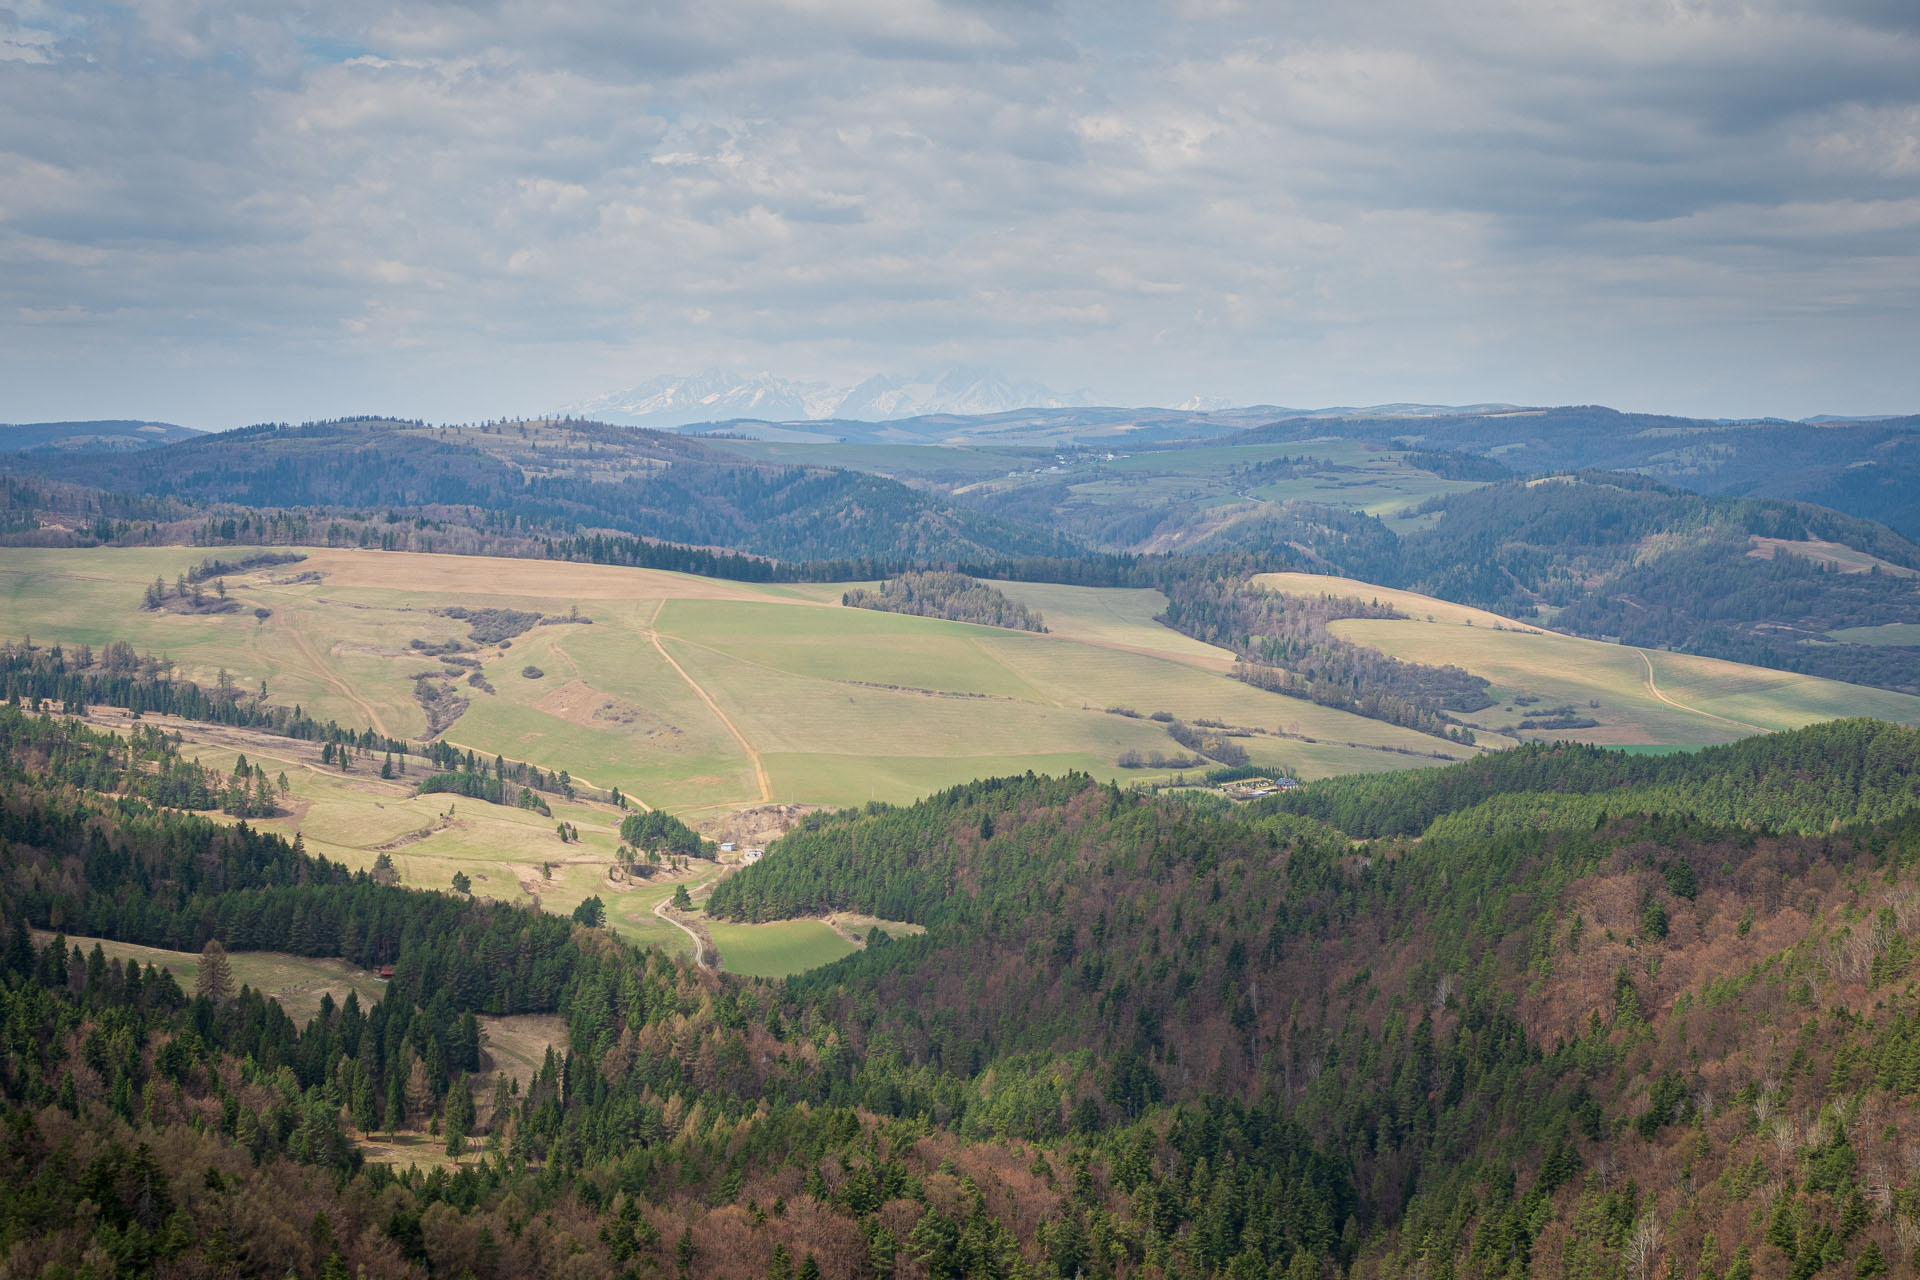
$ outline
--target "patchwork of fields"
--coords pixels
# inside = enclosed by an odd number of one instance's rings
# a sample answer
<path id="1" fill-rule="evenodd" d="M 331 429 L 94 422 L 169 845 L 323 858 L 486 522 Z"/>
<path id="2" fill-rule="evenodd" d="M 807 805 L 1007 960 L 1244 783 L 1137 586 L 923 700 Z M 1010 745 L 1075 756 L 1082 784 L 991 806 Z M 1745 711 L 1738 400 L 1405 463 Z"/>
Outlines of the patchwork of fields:
<path id="1" fill-rule="evenodd" d="M 1076 770 L 1119 780 L 1168 779 L 1169 772 L 1118 768 L 1121 752 L 1178 752 L 1154 713 L 1235 726 L 1254 764 L 1306 778 L 1462 759 L 1476 750 L 1233 681 L 1230 654 L 1154 623 L 1165 602 L 1158 592 L 1004 583 L 1006 594 L 1046 615 L 1046 635 L 840 607 L 841 585 L 751 585 L 645 570 L 461 557 L 314 549 L 302 563 L 234 576 L 224 584 L 238 607 L 224 614 L 143 610 L 143 588 L 199 563 L 203 549 L 131 550 L 10 550 L 0 570 L 0 637 L 100 648 L 115 639 L 171 659 L 180 675 L 211 683 L 223 669 L 242 687 L 351 727 L 422 741 L 428 727 L 414 678 L 451 676 L 468 705 L 442 736 L 481 755 L 524 760 L 675 813 L 717 838 L 778 829 L 804 808 L 907 800 L 981 776 Z M 1717 661 L 1567 637 L 1470 608 L 1336 578 L 1269 574 L 1272 587 L 1394 600 L 1409 620 L 1336 622 L 1338 634 L 1417 662 L 1458 664 L 1492 681 L 1499 704 L 1469 718 L 1490 747 L 1511 743 L 1500 731 L 1622 744 L 1699 745 L 1849 714 L 1920 722 L 1920 698 Z M 240 753 L 290 782 L 288 812 L 258 822 L 352 868 L 370 868 L 384 854 L 405 884 L 446 890 L 463 873 L 474 893 L 564 913 L 598 895 L 613 930 L 638 943 L 692 953 L 693 939 L 660 911 L 677 879 L 629 881 L 614 869 L 621 810 L 607 803 L 554 800 L 552 816 L 412 790 L 427 762 L 409 755 L 392 781 L 364 758 L 348 774 L 321 761 L 318 747 L 261 733 L 179 722 L 189 753 L 227 770 Z M 756 926 L 707 925 L 725 969 L 770 977 L 827 962 L 856 948 L 860 934 L 816 920 Z M 509 608 L 592 624 L 534 625 L 504 644 L 477 639 L 453 609 Z M 1593 726 L 1518 731 L 1521 720 L 1565 708 Z M 421 648 L 456 646 L 464 667 L 449 668 Z M 124 714 L 96 707 L 95 723 L 124 729 Z"/>
<path id="2" fill-rule="evenodd" d="M 838 607 L 843 586 L 766 586 L 607 566 L 317 549 L 302 563 L 230 579 L 235 613 L 189 614 L 142 610 L 141 591 L 157 576 L 169 581 L 207 554 L 190 548 L 10 552 L 0 571 L 0 636 L 101 646 L 115 639 L 174 659 L 181 674 L 209 682 L 224 668 L 243 686 L 342 724 L 420 740 L 428 730 L 412 677 L 441 668 L 410 645 L 466 642 L 467 625 L 434 609 L 513 608 L 562 617 L 576 607 L 593 625 L 536 626 L 501 648 L 479 645 L 471 653 L 494 693 L 457 682 L 470 706 L 443 736 L 466 749 L 535 762 L 698 820 L 760 803 L 840 804 L 904 800 L 982 775 L 1079 769 L 1114 779 L 1153 776 L 1116 767 L 1124 750 L 1176 752 L 1162 727 L 1143 717 L 1157 711 L 1269 731 L 1241 739 L 1255 762 L 1309 777 L 1463 757 L 1466 749 L 1421 734 L 1257 690 L 1226 677 L 1229 655 L 1154 624 L 1158 593 L 1015 585 L 1008 591 L 1047 613 L 1052 634 L 1041 635 Z"/>

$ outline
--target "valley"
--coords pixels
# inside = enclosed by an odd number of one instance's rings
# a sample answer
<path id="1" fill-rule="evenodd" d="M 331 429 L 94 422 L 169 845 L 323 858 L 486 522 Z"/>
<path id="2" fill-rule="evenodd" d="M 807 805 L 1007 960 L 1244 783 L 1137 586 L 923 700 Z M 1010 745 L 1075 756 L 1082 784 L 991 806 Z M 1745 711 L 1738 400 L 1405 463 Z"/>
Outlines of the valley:
<path id="1" fill-rule="evenodd" d="M 1616 473 L 1517 478 L 1482 456 L 1303 433 L 1138 450 L 629 439 L 573 422 L 446 429 L 340 423 L 114 454 L 127 495 L 4 484 L 13 541 L 0 557 L 1 1087 L 45 1147 L 0 1149 L 0 1235 L 42 1204 L 132 1260 L 223 1258 L 230 1237 L 283 1274 L 678 1276 L 1414 1280 L 1433 1275 L 1659 1280 L 1650 1250 L 1668 1240 L 1683 1280 L 1873 1280 L 1920 1257 L 1914 1144 L 1920 698 L 1906 665 L 1918 549 L 1881 527 L 1792 504 L 1704 501 Z M 454 499 L 397 509 L 236 504 L 344 498 L 375 467 Z M 227 947 L 233 989 L 192 996 L 208 940 Z M 210 509 L 170 494 L 241 462 Z M 77 1183 L 20 1176 L 53 1160 L 86 1163 Z M 6 1258 L 78 1239 L 23 1230 Z M 633 537 L 652 522 L 711 546 Z M 141 1218 L 143 1185 L 177 1208 Z"/>

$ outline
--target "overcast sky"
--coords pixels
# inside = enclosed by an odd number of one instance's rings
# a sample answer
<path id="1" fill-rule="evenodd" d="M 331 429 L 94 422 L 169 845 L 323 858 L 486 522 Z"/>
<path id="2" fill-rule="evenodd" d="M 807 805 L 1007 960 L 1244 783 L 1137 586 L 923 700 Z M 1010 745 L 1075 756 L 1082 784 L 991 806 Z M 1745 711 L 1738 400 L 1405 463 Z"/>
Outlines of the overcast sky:
<path id="1" fill-rule="evenodd" d="M 403 6 L 359 0 L 126 0 L 113 4 L 1 1 L 0 124 L 0 421 L 136 415 L 207 427 L 378 410 L 448 420 L 539 411 L 654 375 L 718 364 L 826 380 L 971 362 L 1118 403 L 1173 403 L 1198 394 L 1300 406 L 1391 401 L 1578 403 L 1707 415 L 1920 412 L 1920 5 L 1910 0 L 1494 0 L 1128 5 L 982 0 L 534 0 Z"/>

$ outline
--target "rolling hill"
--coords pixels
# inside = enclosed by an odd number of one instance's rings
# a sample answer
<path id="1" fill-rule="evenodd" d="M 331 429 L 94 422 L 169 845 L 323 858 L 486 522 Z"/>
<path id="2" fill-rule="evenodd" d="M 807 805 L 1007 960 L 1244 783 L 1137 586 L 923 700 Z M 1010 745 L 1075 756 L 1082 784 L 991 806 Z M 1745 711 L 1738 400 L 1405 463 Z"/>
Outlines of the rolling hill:
<path id="1" fill-rule="evenodd" d="M 197 430 L 165 423 L 131 420 L 80 421 L 0 424 L 0 453 L 13 451 L 75 455 L 93 455 L 154 448 L 195 438 L 202 434 Z"/>
<path id="2" fill-rule="evenodd" d="M 1167 602 L 1148 591 L 1007 584 L 1006 595 L 1046 615 L 1044 634 L 842 607 L 824 586 L 731 583 L 604 566 L 312 548 L 303 560 L 205 570 L 198 599 L 139 587 L 203 549 L 9 550 L 6 627 L 33 626 L 4 652 L 10 693 L 49 707 L 0 706 L 0 1012 L 9 1031 L 0 1061 L 0 1262 L 11 1272 L 168 1274 L 782 1277 L 1416 1278 L 1423 1276 L 1877 1280 L 1910 1267 L 1920 1235 L 1920 995 L 1920 730 L 1861 718 L 1746 736 L 1725 721 L 1806 715 L 1790 698 L 1901 696 L 1687 658 L 1677 694 L 1651 654 L 1538 631 L 1467 607 L 1381 590 L 1397 611 L 1329 623 L 1437 635 L 1458 649 L 1559 643 L 1528 678 L 1591 679 L 1604 650 L 1648 660 L 1646 715 L 1742 741 L 1659 757 L 1548 743 L 1411 773 L 1334 777 L 1246 806 L 1209 793 L 1147 794 L 1076 772 L 988 777 L 815 812 L 677 916 L 736 950 L 744 977 L 507 894 L 395 882 L 346 811 L 386 824 L 392 856 L 548 881 L 534 865 L 401 836 L 453 795 L 365 777 L 386 741 L 333 726 L 269 749 L 325 786 L 262 790 L 270 815 L 213 817 L 198 753 L 163 722 L 56 714 L 116 678 L 127 693 L 216 669 L 199 707 L 210 731 L 258 723 L 253 684 L 399 726 L 409 670 L 454 668 L 475 705 L 537 712 L 523 742 L 554 753 L 595 723 L 594 753 L 672 726 L 688 741 L 669 773 L 732 769 L 722 786 L 786 785 L 775 745 L 831 756 L 822 734 L 882 757 L 942 745 L 951 708 L 985 713 L 967 732 L 1031 751 L 1052 722 L 1158 733 L 1149 719 L 1073 705 L 1088 681 L 1238 710 L 1264 692 L 1224 678 L 1228 655 L 1149 621 Z M 577 846 L 599 877 L 613 806 L 577 798 L 465 839 Z M 241 976 L 309 986 L 299 1022 Z M 891 696 L 892 741 L 858 718 L 868 688 Z M 108 639 L 133 634 L 173 655 L 173 675 Z M 827 938 L 826 914 L 864 922 L 864 948 Z M 499 807 L 461 794 L 448 821 Z M 340 744 L 355 749 L 354 785 L 338 784 Z M 281 834 L 303 803 L 314 833 Z"/>
<path id="3" fill-rule="evenodd" d="M 599 529 L 786 560 L 876 558 L 898 561 L 935 557 L 1058 554 L 1077 549 L 1058 535 L 963 509 L 881 477 L 843 469 L 756 464 L 682 436 L 580 422 L 507 423 L 447 428 L 383 419 L 246 428 L 128 455 L 84 458 L 23 454 L 10 465 L 18 471 L 148 499 L 231 504 L 247 508 L 394 514 L 390 522 L 449 519 L 488 533 L 551 536 Z"/>

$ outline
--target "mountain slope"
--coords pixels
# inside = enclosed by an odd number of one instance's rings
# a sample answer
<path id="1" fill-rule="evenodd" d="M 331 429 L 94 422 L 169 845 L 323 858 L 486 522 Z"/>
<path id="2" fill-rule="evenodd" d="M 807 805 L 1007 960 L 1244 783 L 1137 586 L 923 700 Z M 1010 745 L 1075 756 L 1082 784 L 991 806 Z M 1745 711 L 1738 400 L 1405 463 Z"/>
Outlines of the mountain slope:
<path id="1" fill-rule="evenodd" d="M 1911 482 L 1920 471 L 1920 417 L 1798 423 L 1777 420 L 1726 422 L 1621 412 L 1599 406 L 1560 407 L 1413 418 L 1389 416 L 1280 421 L 1247 433 L 1246 442 L 1295 440 L 1327 435 L 1386 444 L 1404 440 L 1425 447 L 1491 454 L 1520 474 L 1576 470 L 1631 471 L 1700 493 L 1784 498 L 1821 503 L 1856 516 L 1882 521 L 1911 538 L 1920 537 L 1920 500 Z"/>
<path id="2" fill-rule="evenodd" d="M 689 375 L 661 375 L 627 390 L 608 392 L 567 407 L 561 414 L 636 426 L 661 428 L 744 419 L 775 423 L 827 420 L 878 421 L 941 414 L 974 415 L 1092 403 L 1083 395 L 1063 396 L 1035 382 L 1012 379 L 986 368 L 956 368 L 904 377 L 875 374 L 852 386 L 789 380 L 765 373 L 751 376 L 716 368 Z"/>
<path id="3" fill-rule="evenodd" d="M 1908 692 L 1920 692 L 1920 648 L 1899 642 L 1902 632 L 1871 630 L 1920 621 L 1920 547 L 1882 525 L 1802 502 L 1695 495 L 1627 472 L 1575 472 L 1486 482 L 1432 498 L 1411 511 L 1413 527 L 1399 534 L 1373 516 L 1300 501 L 1214 508 L 1212 522 L 1182 548 L 1197 554 L 1249 550 L 1290 558 L 1306 570 L 1397 587 L 1583 636 L 1684 652 Z"/>
<path id="4" fill-rule="evenodd" d="M 909 1074 L 856 1073 L 851 1096 L 950 1110 L 984 1138 L 1101 1131 L 1164 1107 L 1179 1118 L 1137 1140 L 1106 1140 L 1108 1185 L 1193 1274 L 1272 1274 L 1306 1248 L 1325 1266 L 1367 1274 L 1653 1275 L 1660 1251 L 1740 1274 L 1863 1274 L 1911 1252 L 1914 1179 L 1900 1152 L 1913 1138 L 1914 959 L 1913 863 L 1920 858 L 1920 824 L 1892 791 L 1882 792 L 1887 825 L 1814 836 L 1696 820 L 1688 787 L 1801 772 L 1809 805 L 1785 826 L 1824 828 L 1871 812 L 1821 781 L 1873 769 L 1879 732 L 1898 733 L 1910 792 L 1914 733 L 1839 726 L 1756 742 L 1741 762 L 1704 755 L 1674 768 L 1665 816 L 1638 818 L 1629 794 L 1598 825 L 1587 812 L 1517 824 L 1500 834 L 1356 846 L 1306 821 L 1185 810 L 1066 780 L 981 783 L 915 807 L 815 821 L 715 891 L 709 910 L 742 919 L 836 908 L 887 912 L 929 923 L 924 937 L 889 944 L 788 984 L 813 1019 L 849 1018 Z M 1190 1124 L 1288 1135 L 1290 1154 L 1236 1147 L 1252 1174 L 1326 1161 L 1266 1218 L 1219 1171 L 1222 1148 L 1191 1146 Z M 1510 782 L 1553 789 L 1561 760 L 1542 754 Z M 1059 1094 L 1030 1084 L 1047 1070 L 1075 1082 Z M 1373 796 L 1390 795 L 1402 778 L 1379 778 Z"/>
<path id="5" fill-rule="evenodd" d="M 1920 620 L 1920 548 L 1883 526 L 1811 505 L 1770 500 L 1705 498 L 1618 473 L 1580 473 L 1539 481 L 1507 481 L 1430 502 L 1439 517 L 1431 529 L 1401 539 L 1391 583 L 1517 617 L 1542 616 L 1558 629 L 1920 693 L 1920 652 L 1907 647 L 1834 642 L 1827 633 L 1848 628 Z"/>
<path id="6" fill-rule="evenodd" d="M 134 420 L 85 421 L 0 424 L 0 451 L 63 452 L 73 454 L 92 454 L 150 448 L 193 438 L 203 433 L 194 429 L 163 423 Z"/>
<path id="7" fill-rule="evenodd" d="M 1071 552 L 1073 546 L 1057 536 L 947 504 L 891 480 L 847 470 L 759 465 L 678 435 L 588 423 L 508 423 L 456 428 L 386 420 L 353 420 L 291 427 L 265 426 L 204 437 L 158 450 L 106 458 L 22 457 L 18 468 L 124 493 L 275 508 L 370 509 L 437 515 L 454 508 L 484 528 L 556 533 L 602 528 L 677 543 L 726 548 L 783 559 L 987 557 Z"/>
<path id="8" fill-rule="evenodd" d="M 1306 817 L 1031 776 L 974 783 L 911 806 L 815 816 L 713 892 L 710 911 L 749 918 L 849 904 L 929 926 L 782 985 L 736 979 L 624 947 L 597 928 L 459 894 L 411 892 L 348 873 L 273 835 L 143 804 L 121 786 L 182 765 L 167 733 L 120 740 L 76 722 L 0 706 L 1 1005 L 9 1035 L 0 1063 L 0 1263 L 12 1274 L 157 1274 L 832 1278 L 1485 1278 L 1868 1280 L 1908 1268 L 1920 1233 L 1920 994 L 1920 813 L 1900 807 L 1919 755 L 1912 731 L 1839 724 L 1662 765 L 1665 808 L 1554 813 L 1486 834 L 1362 841 Z M 222 953 L 266 942 L 394 970 L 377 1003 L 326 1000 L 301 1028 L 273 1001 L 220 980 Z M 1510 770 L 1463 767 L 1443 803 L 1525 798 L 1617 768 L 1618 757 L 1535 751 Z M 552 1011 L 565 1048 L 514 1079 L 483 1069 L 487 1012 Z M 49 934 L 79 925 L 120 940 L 201 953 L 194 997 L 167 976 Z M 1717 826 L 1694 811 L 1719 786 L 1738 803 L 1747 779 L 1806 798 L 1783 822 L 1737 807 Z"/>

